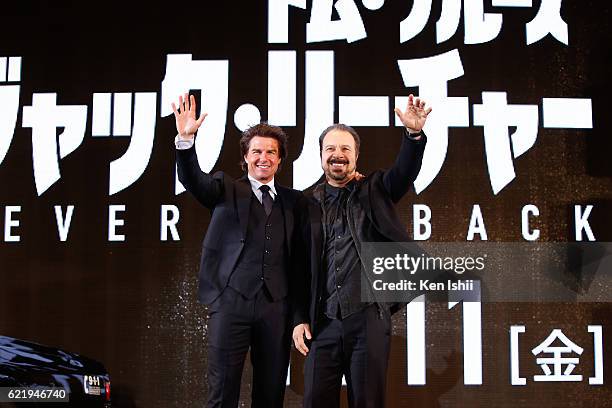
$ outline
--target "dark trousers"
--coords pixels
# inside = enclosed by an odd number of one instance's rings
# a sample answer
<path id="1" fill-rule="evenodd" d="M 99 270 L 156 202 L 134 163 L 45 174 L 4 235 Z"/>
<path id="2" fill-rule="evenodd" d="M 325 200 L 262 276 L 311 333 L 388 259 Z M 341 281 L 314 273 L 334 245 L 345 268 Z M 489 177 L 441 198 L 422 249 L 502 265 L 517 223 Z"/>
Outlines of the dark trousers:
<path id="1" fill-rule="evenodd" d="M 253 367 L 252 408 L 269 408 L 282 407 L 286 382 L 291 336 L 289 329 L 288 301 L 284 299 L 275 302 L 271 300 L 265 289 L 260 290 L 253 299 L 247 299 L 230 287 L 227 287 L 219 298 L 210 306 L 210 318 L 208 322 L 209 339 L 208 352 L 208 382 L 209 386 L 207 407 L 236 408 L 239 402 L 241 377 L 247 352 L 251 348 L 251 362 Z"/>
<path id="2" fill-rule="evenodd" d="M 320 322 L 305 363 L 305 379 L 304 408 L 339 408 L 342 375 L 345 375 L 347 383 L 349 408 L 383 408 L 385 403 L 386 374 L 390 344 L 390 317 L 386 314 L 381 316 L 376 305 L 372 305 L 342 320 L 323 318 Z"/>

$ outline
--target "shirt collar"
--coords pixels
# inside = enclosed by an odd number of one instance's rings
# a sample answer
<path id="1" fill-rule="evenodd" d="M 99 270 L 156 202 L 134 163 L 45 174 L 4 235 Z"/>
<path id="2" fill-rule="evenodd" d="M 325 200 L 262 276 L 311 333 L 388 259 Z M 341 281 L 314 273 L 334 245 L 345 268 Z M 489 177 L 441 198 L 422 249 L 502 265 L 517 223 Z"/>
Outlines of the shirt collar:
<path id="1" fill-rule="evenodd" d="M 248 175 L 248 179 L 251 185 L 253 191 L 258 191 L 260 187 L 264 184 L 257 180 L 249 174 Z M 272 180 L 267 183 L 264 183 L 270 187 L 270 190 L 273 194 L 274 196 L 278 195 L 275 187 L 274 178 L 272 178 Z"/>
<path id="2" fill-rule="evenodd" d="M 353 179 L 343 187 L 337 187 L 333 186 L 328 183 L 325 183 L 325 189 L 326 193 L 336 197 L 339 195 L 341 190 L 345 190 L 349 192 L 350 193 L 354 190 L 355 186 L 355 180 Z"/>

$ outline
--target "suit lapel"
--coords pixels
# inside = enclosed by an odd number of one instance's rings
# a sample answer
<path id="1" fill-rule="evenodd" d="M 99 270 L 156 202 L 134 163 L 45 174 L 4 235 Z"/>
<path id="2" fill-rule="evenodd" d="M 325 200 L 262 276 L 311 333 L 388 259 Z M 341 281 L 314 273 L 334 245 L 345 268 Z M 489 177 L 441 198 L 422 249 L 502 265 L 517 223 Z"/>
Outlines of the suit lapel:
<path id="1" fill-rule="evenodd" d="M 235 183 L 236 195 L 236 204 L 238 216 L 241 228 L 242 236 L 245 239 L 247 234 L 248 221 L 252 191 L 250 183 L 247 177 L 244 176 Z"/>
<path id="2" fill-rule="evenodd" d="M 290 193 L 290 190 L 281 185 L 276 182 L 276 190 L 278 194 L 277 199 L 279 199 L 279 203 L 281 206 L 283 212 L 285 227 L 285 242 L 287 243 L 288 255 L 291 256 L 292 248 L 292 237 L 294 226 L 294 214 L 293 210 L 295 206 L 295 200 Z"/>

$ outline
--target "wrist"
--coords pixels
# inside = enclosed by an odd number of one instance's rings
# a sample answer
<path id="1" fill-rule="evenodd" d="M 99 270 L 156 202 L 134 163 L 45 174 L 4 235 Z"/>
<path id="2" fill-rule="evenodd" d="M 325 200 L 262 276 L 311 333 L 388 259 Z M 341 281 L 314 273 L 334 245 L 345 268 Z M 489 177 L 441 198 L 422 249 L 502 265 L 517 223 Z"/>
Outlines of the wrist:
<path id="1" fill-rule="evenodd" d="M 410 129 L 406 127 L 404 130 L 405 136 L 409 139 L 413 141 L 419 141 L 423 139 L 424 135 L 422 129 L 417 132 L 413 129 Z"/>
<path id="2" fill-rule="evenodd" d="M 177 134 L 174 141 L 176 149 L 181 150 L 186 150 L 192 148 L 194 144 L 194 138 L 186 138 L 188 139 L 183 138 L 180 134 Z"/>
<path id="3" fill-rule="evenodd" d="M 190 140 L 194 138 L 195 136 L 195 134 L 183 133 L 178 133 L 180 139 L 185 140 Z"/>

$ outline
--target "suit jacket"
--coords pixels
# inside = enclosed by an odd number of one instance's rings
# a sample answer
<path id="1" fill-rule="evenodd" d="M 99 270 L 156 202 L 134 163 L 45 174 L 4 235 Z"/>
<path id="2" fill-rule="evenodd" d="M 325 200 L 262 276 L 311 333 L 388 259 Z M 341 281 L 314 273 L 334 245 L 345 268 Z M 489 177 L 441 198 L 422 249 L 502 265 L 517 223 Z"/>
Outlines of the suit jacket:
<path id="1" fill-rule="evenodd" d="M 198 298 L 201 303 L 210 304 L 218 297 L 225 288 L 246 243 L 246 236 L 252 192 L 251 185 L 246 175 L 236 180 L 221 172 L 210 175 L 201 171 L 194 148 L 177 151 L 178 178 L 188 191 L 203 205 L 211 211 L 211 220 L 202 245 L 201 261 L 199 271 L 199 285 Z M 289 274 L 294 257 L 293 249 L 298 235 L 295 222 L 298 203 L 303 197 L 301 192 L 284 187 L 275 182 L 277 197 L 282 206 L 285 226 L 286 260 L 285 270 Z"/>
<path id="2" fill-rule="evenodd" d="M 393 166 L 389 169 L 376 171 L 363 180 L 356 182 L 356 194 L 368 220 L 353 219 L 348 223 L 353 225 L 357 239 L 361 242 L 406 242 L 411 240 L 395 209 L 395 204 L 408 192 L 420 170 L 427 137 L 423 134 L 422 138 L 416 142 L 404 134 L 399 153 Z M 308 196 L 307 211 L 302 213 L 305 218 L 302 236 L 306 248 L 308 263 L 301 282 L 295 281 L 294 293 L 298 296 L 294 310 L 293 319 L 294 326 L 301 323 L 310 323 L 313 333 L 317 330 L 315 326 L 321 300 L 321 285 L 325 284 L 320 278 L 324 263 L 321 202 L 324 198 L 324 183 L 320 183 Z M 382 308 L 394 314 L 402 305 L 398 304 L 383 304 Z M 359 241 L 355 243 L 359 248 Z"/>

